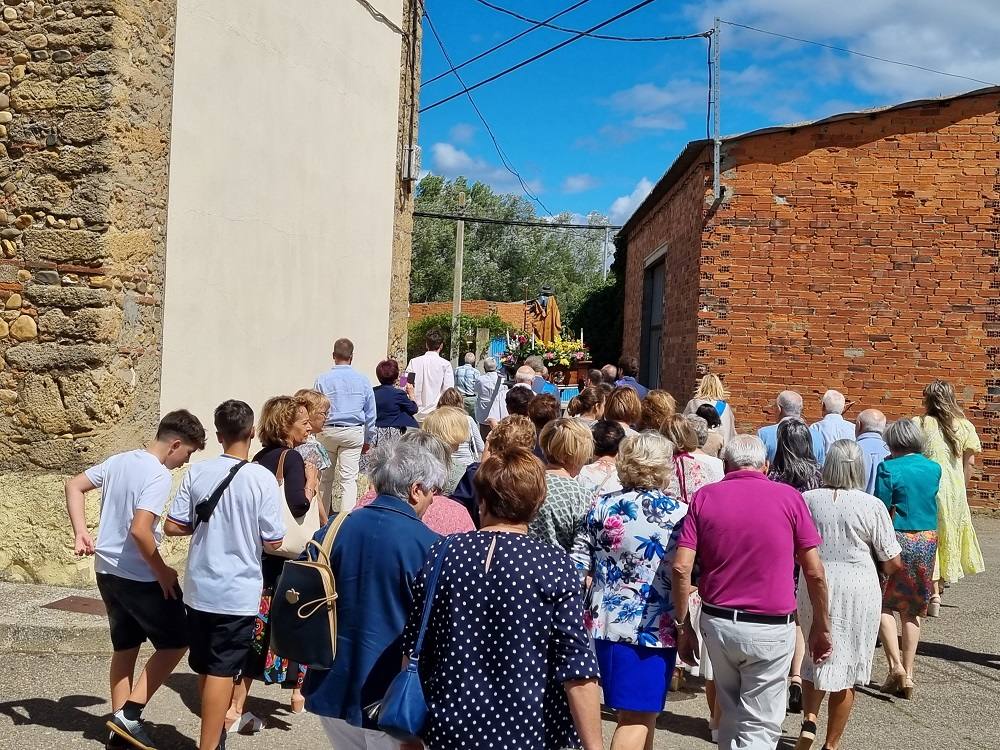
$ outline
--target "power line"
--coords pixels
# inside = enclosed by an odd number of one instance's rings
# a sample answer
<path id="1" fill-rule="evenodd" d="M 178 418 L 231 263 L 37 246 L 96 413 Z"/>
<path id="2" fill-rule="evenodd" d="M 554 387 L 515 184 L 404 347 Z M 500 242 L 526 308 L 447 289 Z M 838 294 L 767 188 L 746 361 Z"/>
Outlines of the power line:
<path id="1" fill-rule="evenodd" d="M 490 125 L 476 103 L 470 91 L 466 86 L 457 68 L 453 63 L 435 26 L 429 14 L 425 11 L 424 16 L 446 62 L 450 67 L 449 73 L 453 74 L 463 88 L 470 103 L 489 135 L 505 169 L 516 178 L 526 196 L 538 204 L 550 216 L 553 212 L 529 189 L 520 174 L 511 164 L 499 143 Z"/>
<path id="2" fill-rule="evenodd" d="M 805 43 L 882 62 L 893 64 L 936 74 L 965 80 L 991 86 L 998 85 L 994 82 L 986 81 L 967 76 L 942 71 L 919 65 L 872 55 L 854 50 L 811 40 L 783 34 L 747 25 L 720 19 L 722 23 L 732 26 L 779 38 Z"/>
<path id="3" fill-rule="evenodd" d="M 583 32 L 580 32 L 558 44 L 531 57 L 501 71 L 468 87 L 464 86 L 462 90 L 435 102 L 420 109 L 420 114 L 428 111 L 492 82 L 548 55 L 576 41 L 590 33 L 596 31 L 653 3 L 656 0 L 643 0 L 643 1 L 592 27 Z"/>
<path id="4" fill-rule="evenodd" d="M 708 36 L 711 32 L 703 32 L 687 35 L 678 35 L 651 37 L 631 37 L 594 34 L 560 26 L 549 23 L 554 17 L 541 21 L 529 18 L 509 9 L 494 4 L 485 0 L 474 0 L 482 5 L 522 21 L 566 33 L 579 33 L 594 39 L 621 42 L 661 42 L 693 39 Z"/>
<path id="5" fill-rule="evenodd" d="M 405 38 L 407 36 L 403 29 L 398 26 L 390 19 L 377 9 L 367 0 L 356 0 L 372 17 L 376 21 L 384 25 L 396 33 Z"/>
<path id="6" fill-rule="evenodd" d="M 579 0 L 576 3 L 542 21 L 534 22 L 533 26 L 468 59 L 447 71 L 442 72 L 426 81 L 424 85 L 432 83 L 483 58 L 542 27 L 547 26 L 548 22 L 560 17 L 580 7 L 591 0 Z"/>
<path id="7" fill-rule="evenodd" d="M 451 220 L 461 219 L 467 222 L 500 225 L 549 228 L 556 229 L 589 230 L 603 230 L 607 229 L 616 230 L 620 229 L 622 225 L 603 225 L 580 224 L 561 222 L 550 222 L 542 220 L 528 220 L 500 219 L 489 217 L 477 217 L 461 214 L 415 210 L 412 216 L 424 218 Z"/>

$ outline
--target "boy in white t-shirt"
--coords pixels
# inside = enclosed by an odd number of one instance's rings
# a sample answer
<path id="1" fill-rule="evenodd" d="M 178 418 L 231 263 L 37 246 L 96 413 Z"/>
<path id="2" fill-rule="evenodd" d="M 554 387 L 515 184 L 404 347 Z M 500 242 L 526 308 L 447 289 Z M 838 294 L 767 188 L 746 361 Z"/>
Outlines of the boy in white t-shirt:
<path id="1" fill-rule="evenodd" d="M 200 750 L 214 750 L 225 745 L 224 719 L 231 703 L 235 684 L 242 677 L 243 667 L 250 650 L 262 591 L 262 555 L 265 549 L 272 550 L 279 548 L 285 532 L 281 506 L 285 501 L 275 476 L 263 466 L 247 462 L 254 431 L 254 413 L 243 401 L 229 400 L 215 409 L 214 422 L 224 455 L 192 465 L 184 478 L 172 504 L 164 530 L 171 536 L 192 536 L 185 578 L 191 669 L 200 676 L 201 718 Z"/>
<path id="2" fill-rule="evenodd" d="M 107 723 L 112 733 L 107 744 L 111 746 L 123 739 L 142 750 L 154 748 L 141 720 L 142 709 L 182 657 L 187 646 L 185 614 L 176 571 L 165 564 L 157 549 L 161 538 L 160 521 L 171 487 L 171 470 L 186 464 L 192 453 L 205 447 L 205 431 L 199 419 L 184 409 L 167 413 L 159 423 L 155 439 L 147 448 L 118 454 L 65 482 L 67 508 L 75 537 L 74 550 L 77 556 L 94 555 L 97 583 L 108 614 L 113 653 L 110 669 L 112 719 Z M 96 544 L 86 526 L 85 493 L 97 488 L 102 489 L 99 527 Z M 135 683 L 133 674 L 140 647 L 147 638 L 156 649 Z"/>

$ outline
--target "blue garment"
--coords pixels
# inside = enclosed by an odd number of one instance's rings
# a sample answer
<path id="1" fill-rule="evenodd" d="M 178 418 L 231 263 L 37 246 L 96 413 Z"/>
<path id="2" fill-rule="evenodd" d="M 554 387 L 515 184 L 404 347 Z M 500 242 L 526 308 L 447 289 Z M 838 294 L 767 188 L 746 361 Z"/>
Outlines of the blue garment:
<path id="1" fill-rule="evenodd" d="M 773 463 L 776 454 L 777 444 L 777 434 L 778 424 L 763 427 L 758 430 L 758 436 L 764 443 L 767 450 L 767 459 L 769 463 Z M 818 466 L 822 467 L 825 460 L 826 451 L 824 442 L 822 436 L 810 429 L 813 450 Z"/>
<path id="2" fill-rule="evenodd" d="M 663 710 L 676 662 L 677 649 L 647 647 L 629 643 L 595 639 L 594 647 L 600 670 L 605 706 L 618 710 L 658 713 Z"/>
<path id="3" fill-rule="evenodd" d="M 352 511 L 340 529 L 332 549 L 331 564 L 337 587 L 337 653 L 332 670 L 308 670 L 303 689 L 307 710 L 318 715 L 342 719 L 352 725 L 376 729 L 364 713 L 363 708 L 382 699 L 390 682 L 400 670 L 403 656 L 402 635 L 414 597 L 414 583 L 428 556 L 431 545 L 440 538 L 419 520 L 411 506 L 397 498 L 380 495 L 370 504 Z M 319 542 L 326 531 L 324 527 L 313 539 Z"/>
<path id="4" fill-rule="evenodd" d="M 536 375 L 531 385 L 532 390 L 537 394 L 549 394 L 555 396 L 557 399 L 560 398 L 560 392 L 557 386 L 547 381 L 542 377 Z"/>
<path id="5" fill-rule="evenodd" d="M 810 426 L 810 431 L 819 435 L 823 441 L 825 454 L 835 441 L 843 439 L 854 441 L 856 433 L 854 424 L 846 420 L 839 414 L 826 414 L 822 420 Z M 824 462 L 819 460 L 820 466 Z"/>
<path id="6" fill-rule="evenodd" d="M 867 477 L 865 491 L 871 495 L 875 494 L 876 477 L 878 468 L 890 452 L 881 434 L 877 432 L 865 432 L 857 437 L 857 442 L 863 453 Z"/>
<path id="7" fill-rule="evenodd" d="M 624 376 L 615 383 L 616 387 L 626 387 L 631 388 L 636 391 L 640 399 L 644 399 L 648 393 L 648 388 L 642 385 L 632 376 Z"/>
<path id="8" fill-rule="evenodd" d="M 940 465 L 920 454 L 914 453 L 884 460 L 877 470 L 875 494 L 892 513 L 894 530 L 906 532 L 917 532 L 938 530 L 938 491 L 942 473 Z"/>
<path id="9" fill-rule="evenodd" d="M 451 493 L 450 498 L 464 506 L 469 513 L 476 528 L 479 529 L 481 525 L 478 500 L 475 495 L 474 485 L 473 481 L 476 473 L 481 463 L 477 461 L 468 465 L 455 490 Z"/>
<path id="10" fill-rule="evenodd" d="M 373 390 L 367 378 L 349 365 L 337 365 L 319 376 L 314 383 L 314 389 L 324 394 L 332 403 L 325 426 L 365 426 L 365 441 L 370 442 L 374 433 L 376 417 L 376 408 Z"/>
<path id="11" fill-rule="evenodd" d="M 374 387 L 374 395 L 377 415 L 375 427 L 417 428 L 418 424 L 413 415 L 417 413 L 418 407 L 415 401 L 409 398 L 406 392 L 391 384 Z"/>
<path id="12" fill-rule="evenodd" d="M 465 396 L 471 396 L 475 395 L 475 385 L 481 374 L 474 365 L 464 364 L 456 369 L 455 378 L 456 388 Z"/>

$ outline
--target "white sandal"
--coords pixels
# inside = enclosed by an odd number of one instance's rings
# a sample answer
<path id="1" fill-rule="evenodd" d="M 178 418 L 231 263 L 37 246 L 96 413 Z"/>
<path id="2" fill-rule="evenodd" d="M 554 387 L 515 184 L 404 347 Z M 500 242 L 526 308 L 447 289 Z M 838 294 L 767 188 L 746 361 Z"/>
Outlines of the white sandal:
<path id="1" fill-rule="evenodd" d="M 236 722 L 225 731 L 228 733 L 233 733 L 246 735 L 250 735 L 258 733 L 263 730 L 263 720 L 249 712 L 245 712 Z"/>

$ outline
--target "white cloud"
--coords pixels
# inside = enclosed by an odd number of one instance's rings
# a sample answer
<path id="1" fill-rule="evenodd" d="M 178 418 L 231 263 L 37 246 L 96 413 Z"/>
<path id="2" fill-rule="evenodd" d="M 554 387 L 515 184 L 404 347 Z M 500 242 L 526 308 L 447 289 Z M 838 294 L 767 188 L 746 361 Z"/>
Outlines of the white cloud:
<path id="1" fill-rule="evenodd" d="M 600 183 L 593 175 L 585 174 L 568 175 L 564 180 L 562 186 L 562 191 L 569 194 L 584 192 L 594 188 Z"/>
<path id="2" fill-rule="evenodd" d="M 634 113 L 644 113 L 659 112 L 667 108 L 678 108 L 689 109 L 693 102 L 705 102 L 706 83 L 693 81 L 689 79 L 678 79 L 661 87 L 651 83 L 641 83 L 614 93 L 608 98 L 607 103 L 617 110 Z"/>
<path id="3" fill-rule="evenodd" d="M 448 142 L 441 142 L 431 145 L 431 157 L 434 172 L 449 178 L 464 177 L 471 181 L 480 181 L 491 185 L 496 191 L 521 193 L 521 187 L 516 177 L 509 172 L 501 165 L 494 165 L 481 158 L 475 157 Z M 528 189 L 537 194 L 543 191 L 541 180 L 525 180 Z"/>
<path id="4" fill-rule="evenodd" d="M 631 193 L 616 198 L 609 209 L 609 220 L 615 224 L 623 224 L 648 195 L 653 187 L 653 182 L 644 176 L 636 185 Z"/>
<path id="5" fill-rule="evenodd" d="M 449 132 L 449 137 L 451 142 L 464 145 L 470 143 L 474 138 L 477 131 L 476 127 L 468 123 L 460 122 L 453 125 Z"/>
<path id="6" fill-rule="evenodd" d="M 639 115 L 630 121 L 631 126 L 638 129 L 649 130 L 677 130 L 684 129 L 685 125 L 683 118 L 671 112 L 660 112 L 656 113 Z"/>

